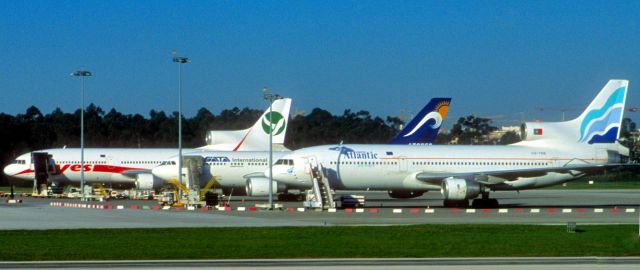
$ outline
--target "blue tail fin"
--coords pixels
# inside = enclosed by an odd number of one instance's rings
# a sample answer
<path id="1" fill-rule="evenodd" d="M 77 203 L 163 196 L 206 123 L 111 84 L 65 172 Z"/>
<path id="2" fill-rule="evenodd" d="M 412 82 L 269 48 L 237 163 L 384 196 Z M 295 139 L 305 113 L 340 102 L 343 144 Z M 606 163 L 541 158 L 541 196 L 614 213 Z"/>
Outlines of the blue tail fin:
<path id="1" fill-rule="evenodd" d="M 390 141 L 390 144 L 432 144 L 434 143 L 439 130 L 448 110 L 451 98 L 433 98 L 409 123 L 403 130 Z"/>
<path id="2" fill-rule="evenodd" d="M 575 127 L 579 127 L 579 137 L 578 142 L 591 144 L 598 143 L 614 143 L 619 137 L 627 93 L 628 84 L 628 80 L 610 80 L 582 114 L 577 118 L 570 122 Z"/>

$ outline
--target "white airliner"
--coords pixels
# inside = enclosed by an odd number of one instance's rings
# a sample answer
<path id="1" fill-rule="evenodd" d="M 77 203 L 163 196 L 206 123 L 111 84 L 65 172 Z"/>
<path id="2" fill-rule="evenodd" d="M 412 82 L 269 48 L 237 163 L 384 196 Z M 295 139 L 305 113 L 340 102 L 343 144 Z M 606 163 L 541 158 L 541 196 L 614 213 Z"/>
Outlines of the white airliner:
<path id="1" fill-rule="evenodd" d="M 85 180 L 88 184 L 107 184 L 115 186 L 135 186 L 141 189 L 148 189 L 160 187 L 165 183 L 151 174 L 151 169 L 173 156 L 177 156 L 178 148 L 85 148 L 85 160 L 84 164 Z M 268 108 L 251 128 L 239 131 L 210 131 L 207 138 L 208 145 L 195 149 L 182 149 L 185 155 L 206 151 L 216 150 L 227 151 L 264 151 L 269 149 L 269 121 L 273 120 L 273 144 L 283 144 L 289 117 L 291 98 L 275 100 L 272 105 L 271 115 Z M 61 186 L 67 183 L 80 183 L 80 173 L 81 165 L 79 148 L 58 148 L 41 150 L 23 154 L 4 168 L 4 173 L 9 176 L 31 181 L 35 179 L 34 164 L 31 154 L 38 153 L 47 153 L 49 157 L 47 169 L 49 175 L 48 181 L 57 186 Z"/>
<path id="2" fill-rule="evenodd" d="M 201 185 L 205 184 L 208 180 L 215 176 L 223 190 L 223 194 L 229 194 L 255 196 L 266 196 L 270 193 L 268 189 L 269 183 L 268 178 L 264 176 L 263 171 L 268 168 L 268 152 L 251 152 L 235 153 L 216 151 L 209 151 L 205 152 L 193 153 L 189 156 L 195 156 L 204 160 L 201 181 Z M 423 108 L 396 137 L 391 140 L 390 144 L 410 144 L 429 145 L 433 143 L 449 108 L 451 98 L 432 98 Z M 152 170 L 153 175 L 164 180 L 177 179 L 177 156 L 175 156 Z M 272 186 L 274 193 L 287 192 L 288 187 L 282 183 L 277 183 Z M 272 157 L 276 160 L 291 152 L 285 151 L 276 151 Z M 400 196 L 403 194 L 390 193 L 391 196 Z"/>
<path id="3" fill-rule="evenodd" d="M 511 145 L 499 146 L 451 145 L 415 146 L 407 145 L 325 145 L 299 149 L 280 159 L 273 168 L 274 180 L 287 186 L 308 189 L 312 187 L 313 181 L 310 176 L 314 164 L 319 164 L 331 188 L 337 190 L 387 190 L 419 196 L 429 190 L 441 190 L 445 206 L 469 206 L 469 199 L 480 198 L 473 201 L 473 207 L 498 207 L 497 199 L 489 199 L 489 191 L 534 189 L 563 183 L 605 169 L 607 165 L 620 164 L 630 152 L 616 141 L 619 136 L 628 84 L 627 80 L 610 80 L 581 115 L 574 120 L 554 123 L 526 123 L 522 125 L 523 141 Z"/>

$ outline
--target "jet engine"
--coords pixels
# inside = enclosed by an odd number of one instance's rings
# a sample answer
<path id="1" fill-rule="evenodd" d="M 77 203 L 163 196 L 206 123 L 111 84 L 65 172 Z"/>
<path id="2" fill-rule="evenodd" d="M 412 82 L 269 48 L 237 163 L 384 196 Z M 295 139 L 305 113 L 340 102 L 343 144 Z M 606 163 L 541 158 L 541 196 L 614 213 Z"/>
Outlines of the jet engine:
<path id="1" fill-rule="evenodd" d="M 442 187 L 441 192 L 446 200 L 453 200 L 451 201 L 460 200 L 466 200 L 474 198 L 478 196 L 481 192 L 481 187 L 479 183 L 474 181 L 464 179 L 450 178 L 446 178 L 442 183 Z"/>
<path id="2" fill-rule="evenodd" d="M 566 132 L 572 127 L 563 122 L 553 122 L 549 123 L 535 122 L 526 122 L 521 125 L 520 132 L 520 136 L 522 141 L 532 141 L 553 139 L 554 140 L 560 139 L 573 140 L 577 139 L 572 136 L 573 132 Z"/>
<path id="3" fill-rule="evenodd" d="M 138 176 L 137 174 L 136 187 L 138 189 L 155 189 L 160 187 L 164 185 L 166 183 L 161 179 L 156 177 L 152 174 L 139 174 Z"/>
<path id="4" fill-rule="evenodd" d="M 389 190 L 388 193 L 389 197 L 397 199 L 404 199 L 413 198 L 421 196 L 426 192 L 424 191 L 413 191 L 395 190 Z"/>
<path id="5" fill-rule="evenodd" d="M 254 178 L 248 178 L 246 186 L 246 192 L 248 196 L 269 196 L 269 179 L 265 177 L 256 177 Z M 273 194 L 280 192 L 284 192 L 286 188 L 284 184 L 273 181 L 272 190 Z"/>

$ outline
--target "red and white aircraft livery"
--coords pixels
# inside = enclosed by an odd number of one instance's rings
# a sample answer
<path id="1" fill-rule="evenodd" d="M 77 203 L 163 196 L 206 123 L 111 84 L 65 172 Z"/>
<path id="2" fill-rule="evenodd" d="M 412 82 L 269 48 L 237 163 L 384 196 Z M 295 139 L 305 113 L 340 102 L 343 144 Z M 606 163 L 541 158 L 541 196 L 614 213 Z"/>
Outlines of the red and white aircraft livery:
<path id="1" fill-rule="evenodd" d="M 150 189 L 162 186 L 165 182 L 152 175 L 151 169 L 177 154 L 178 148 L 84 148 L 84 167 L 85 181 L 89 184 L 109 184 L 113 186 L 135 186 L 141 189 Z M 283 144 L 289 117 L 291 98 L 277 100 L 273 102 L 270 115 L 268 108 L 265 112 L 251 128 L 239 131 L 210 131 L 207 140 L 208 145 L 195 149 L 183 149 L 183 155 L 195 154 L 204 151 L 218 150 L 223 151 L 267 151 L 269 147 L 269 123 L 273 120 L 273 144 Z M 57 186 L 67 183 L 80 183 L 81 160 L 80 160 L 81 148 L 58 148 L 41 150 L 23 154 L 18 157 L 3 169 L 6 175 L 29 181 L 35 180 L 34 154 L 45 153 L 48 157 L 47 165 L 48 181 Z"/>

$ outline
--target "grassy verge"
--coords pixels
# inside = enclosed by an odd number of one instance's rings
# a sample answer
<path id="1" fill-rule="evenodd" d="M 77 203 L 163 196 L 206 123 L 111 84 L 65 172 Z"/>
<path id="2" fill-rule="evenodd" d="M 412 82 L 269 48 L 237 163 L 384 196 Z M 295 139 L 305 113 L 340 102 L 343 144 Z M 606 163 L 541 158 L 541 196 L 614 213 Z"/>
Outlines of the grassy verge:
<path id="1" fill-rule="evenodd" d="M 31 194 L 33 190 L 33 188 L 31 187 L 14 187 L 14 194 L 18 194 L 25 193 Z M 11 189 L 10 186 L 0 186 L 0 192 L 9 194 Z"/>
<path id="2" fill-rule="evenodd" d="M 558 185 L 547 188 L 552 189 L 640 189 L 640 176 L 631 172 L 623 172 L 619 173 L 612 173 L 605 175 L 592 176 L 583 178 L 578 180 L 569 182 L 564 185 Z M 593 183 L 589 185 L 589 181 L 593 181 Z"/>
<path id="3" fill-rule="evenodd" d="M 411 226 L 357 227 L 291 227 L 269 228 L 192 228 L 158 229 L 95 229 L 73 230 L 17 231 L 0 231 L 0 238 L 4 248 L 0 249 L 0 260 L 66 260 L 185 259 L 273 258 L 418 257 L 475 257 L 510 256 L 640 256 L 640 240 L 638 236 L 638 227 L 633 225 L 578 225 L 579 233 L 567 233 L 564 226 L 508 225 L 416 225 Z"/>

